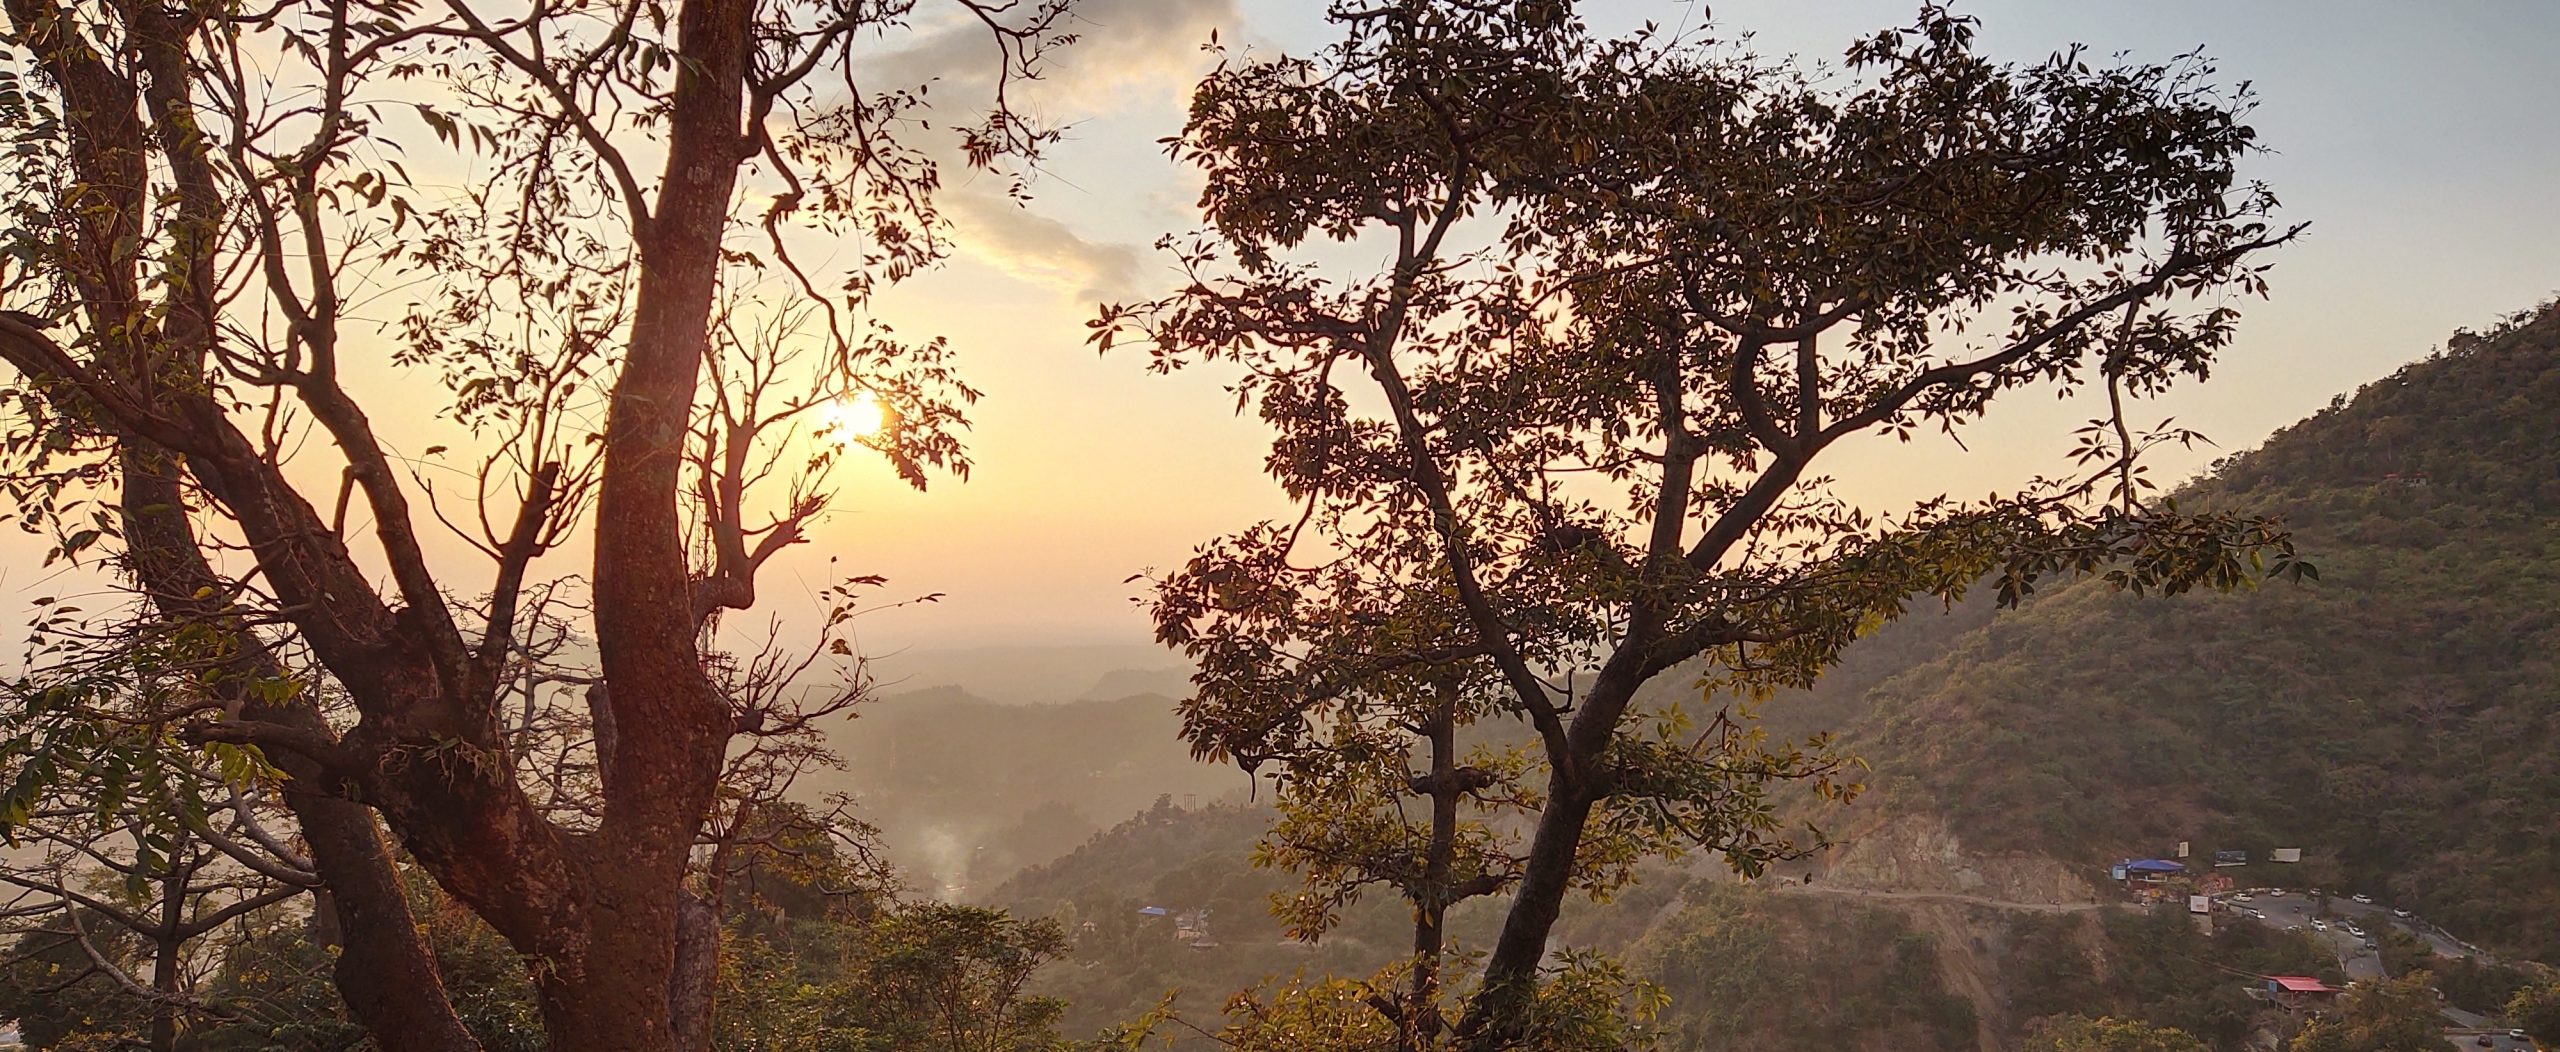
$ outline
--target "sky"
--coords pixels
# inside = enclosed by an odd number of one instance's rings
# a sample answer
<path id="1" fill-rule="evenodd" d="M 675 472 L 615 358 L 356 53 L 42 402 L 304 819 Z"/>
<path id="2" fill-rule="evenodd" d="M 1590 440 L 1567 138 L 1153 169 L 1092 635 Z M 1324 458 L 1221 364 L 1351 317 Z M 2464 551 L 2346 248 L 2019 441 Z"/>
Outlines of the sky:
<path id="1" fill-rule="evenodd" d="M 1235 415 L 1214 374 L 1148 375 L 1137 356 L 1097 356 L 1082 343 L 1093 300 L 1164 292 L 1174 275 L 1146 246 L 1160 233 L 1191 228 L 1194 179 L 1165 160 L 1154 141 L 1179 129 L 1187 86 L 1204 67 L 1207 32 L 1255 51 L 1309 49 L 1328 39 L 1314 3 L 1121 2 L 1088 14 L 1087 43 L 1123 38 L 1100 81 L 1069 52 L 1055 118 L 1074 121 L 1072 139 L 1049 159 L 1024 217 L 974 213 L 968 221 L 1020 232 L 970 245 L 965 224 L 961 260 L 897 293 L 895 311 L 950 333 L 987 397 L 975 414 L 976 471 L 966 483 L 902 494 L 875 477 L 821 530 L 820 544 L 908 589 L 945 592 L 940 604 L 872 619 L 863 630 L 872 648 L 968 646 L 988 641 L 1126 642 L 1146 637 L 1130 574 L 1178 565 L 1196 543 L 1284 510 L 1259 471 L 1266 433 Z M 2179 389 L 2154 407 L 2232 451 L 2427 352 L 2457 327 L 2479 327 L 2559 291 L 2560 70 L 2540 50 L 2560 37 L 2560 5 L 2537 3 L 2148 2 L 2144 4 L 2021 2 L 1968 2 L 1990 54 L 2028 62 L 2073 43 L 2159 60 L 2203 46 L 2229 81 L 2251 80 L 2262 100 L 2253 121 L 2274 153 L 2252 164 L 2310 233 L 2278 257 L 2270 301 L 2246 304 L 2240 339 L 2211 382 Z M 2057 465 L 2064 434 L 2086 411 L 2023 398 L 1969 439 L 1970 453 L 1940 444 L 1898 450 L 1888 442 L 1843 447 L 1834 468 L 1845 494 L 1886 507 L 1944 491 L 1981 494 Z M 1748 29 L 1758 51 L 1831 61 L 1854 36 L 1909 20 L 1911 3 L 1755 1 L 1714 4 L 1720 34 Z M 1697 22 L 1701 4 L 1625 0 L 1588 7 L 1606 24 Z M 2153 468 L 2180 478 L 2217 454 L 2209 450 Z"/>
<path id="2" fill-rule="evenodd" d="M 863 618 L 859 643 L 869 653 L 1026 644 L 1144 643 L 1148 630 L 1131 575 L 1179 565 L 1195 544 L 1286 510 L 1260 472 L 1266 437 L 1207 372 L 1152 376 L 1138 354 L 1097 355 L 1084 340 L 1096 303 L 1169 292 L 1175 277 L 1152 241 L 1195 225 L 1196 178 L 1168 161 L 1156 141 L 1179 130 L 1189 86 L 1209 64 L 1209 37 L 1253 53 L 1312 50 L 1330 38 L 1315 0 L 1085 0 L 1074 44 L 1022 98 L 1069 133 L 1033 177 L 1027 207 L 1012 203 L 995 177 L 956 178 L 945 196 L 958 252 L 948 264 L 886 293 L 880 310 L 902 333 L 947 335 L 983 399 L 972 414 L 973 474 L 913 493 L 872 463 L 840 475 L 836 506 L 807 544 L 768 567 L 764 611 L 786 621 L 817 616 L 814 595 L 835 569 L 888 576 L 883 598 L 939 593 L 941 600 Z M 2252 120 L 2272 152 L 2250 166 L 2311 231 L 2277 257 L 2271 300 L 2247 304 L 2239 339 L 2210 383 L 2178 389 L 2152 409 L 2211 436 L 2222 448 L 2156 461 L 2154 473 L 2175 479 L 2430 351 L 2457 327 L 2479 328 L 2560 291 L 2560 68 L 2545 53 L 2560 36 L 2560 3 L 2149 0 L 2143 4 L 1975 0 L 1957 7 L 1982 19 L 1981 46 L 1997 57 L 2029 62 L 2073 43 L 2159 61 L 2202 46 L 2228 81 L 2252 81 L 2262 101 Z M 1884 510 L 1942 492 L 1981 495 L 2053 468 L 2086 407 L 2029 398 L 2010 403 L 1966 443 L 1850 444 L 1830 466 L 1843 495 Z M 1909 0 L 1733 0 L 1713 5 L 1718 36 L 1749 30 L 1756 51 L 1830 61 L 1856 36 L 1910 20 Z M 985 60 L 963 28 L 927 21 L 880 66 L 909 76 L 947 76 L 964 90 Z M 1585 6 L 1605 26 L 1700 24 L 1705 5 L 1657 0 L 1615 0 Z M 0 539 L 0 608 L 46 591 L 39 541 Z M 394 441 L 423 444 L 430 429 L 384 425 Z"/>

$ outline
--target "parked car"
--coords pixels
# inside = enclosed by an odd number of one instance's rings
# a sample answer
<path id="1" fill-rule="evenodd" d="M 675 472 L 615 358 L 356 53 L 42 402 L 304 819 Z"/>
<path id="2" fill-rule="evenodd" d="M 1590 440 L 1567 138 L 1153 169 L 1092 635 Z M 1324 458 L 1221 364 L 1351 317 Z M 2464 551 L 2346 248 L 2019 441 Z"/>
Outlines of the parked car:
<path id="1" fill-rule="evenodd" d="M 2495 1043 L 2494 1039 L 2491 1035 L 2483 1034 L 2476 1037 L 2475 1044 L 2482 1047 L 2494 1047 Z"/>
<path id="2" fill-rule="evenodd" d="M 2352 900 L 2361 904 L 2371 904 L 2373 900 L 2369 895 L 2360 893 L 2352 896 Z"/>
<path id="3" fill-rule="evenodd" d="M 2270 889 L 2265 893 L 2270 897 L 2282 897 L 2286 892 L 2282 889 Z"/>
<path id="4" fill-rule="evenodd" d="M 2328 930 L 2329 926 L 2326 920 L 2315 919 L 2311 922 L 2314 929 L 2318 931 L 2324 931 Z"/>
<path id="5" fill-rule="evenodd" d="M 2231 901 L 2240 902 L 2248 902 L 2253 900 L 2251 895 L 2247 893 L 2242 893 L 2231 896 Z"/>
<path id="6" fill-rule="evenodd" d="M 2412 916 L 2411 910 L 2403 908 L 2395 908 L 2392 912 L 2395 917 L 2406 919 Z"/>
<path id="7" fill-rule="evenodd" d="M 2508 1036 L 2512 1039 L 2520 1041 L 2530 1041 L 2528 1034 L 2523 1029 L 2512 1029 L 2508 1032 Z"/>

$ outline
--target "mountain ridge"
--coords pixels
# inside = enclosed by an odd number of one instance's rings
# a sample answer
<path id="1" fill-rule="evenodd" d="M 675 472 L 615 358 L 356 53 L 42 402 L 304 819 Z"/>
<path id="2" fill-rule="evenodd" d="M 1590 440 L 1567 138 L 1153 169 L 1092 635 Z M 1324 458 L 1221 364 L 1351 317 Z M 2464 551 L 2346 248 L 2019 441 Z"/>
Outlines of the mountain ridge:
<path id="1" fill-rule="evenodd" d="M 1848 748 L 1874 764 L 1871 794 L 1850 809 L 1823 816 L 1874 837 L 1898 822 L 1942 822 L 1968 855 L 2040 855 L 2102 877 L 2104 863 L 2189 842 L 2198 850 L 2304 847 L 2306 866 L 2258 873 L 2390 896 L 2498 947 L 2548 960 L 2560 957 L 2560 757 L 2560 543 L 2560 410 L 2560 311 L 2546 306 L 2407 366 L 2229 458 L 2180 493 L 2186 505 L 2281 515 L 2321 580 L 2272 584 L 2231 594 L 2136 598 L 2087 579 L 2048 590 L 2015 610 L 1917 618 L 1886 632 L 1901 667 L 1872 668 L 1769 707 L 1790 728 L 1815 713 L 1850 715 L 1836 726 Z M 1854 842 L 1831 861 L 1853 861 Z"/>

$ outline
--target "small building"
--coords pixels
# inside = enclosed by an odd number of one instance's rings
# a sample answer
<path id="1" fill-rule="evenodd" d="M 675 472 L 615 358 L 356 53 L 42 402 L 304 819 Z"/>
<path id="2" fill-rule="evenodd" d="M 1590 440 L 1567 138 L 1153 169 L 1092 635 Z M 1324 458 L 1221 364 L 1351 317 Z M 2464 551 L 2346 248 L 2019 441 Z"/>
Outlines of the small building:
<path id="1" fill-rule="evenodd" d="M 2340 991 L 2312 977 L 2294 976 L 2271 976 L 2266 978 L 2266 991 L 2270 999 L 2289 1010 L 2317 1009 L 2327 1007 Z"/>

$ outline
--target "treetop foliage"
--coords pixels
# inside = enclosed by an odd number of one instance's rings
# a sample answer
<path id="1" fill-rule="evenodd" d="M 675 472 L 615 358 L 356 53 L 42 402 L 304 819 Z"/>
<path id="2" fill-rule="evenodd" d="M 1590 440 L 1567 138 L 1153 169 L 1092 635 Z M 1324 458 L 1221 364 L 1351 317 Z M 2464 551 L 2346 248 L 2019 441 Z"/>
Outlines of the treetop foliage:
<path id="1" fill-rule="evenodd" d="M 2205 374 L 2234 331 L 2233 297 L 2263 293 L 2263 253 L 2300 232 L 2271 225 L 2275 197 L 2239 173 L 2256 146 L 2246 89 L 2224 90 L 2202 59 L 2096 65 L 2077 49 L 2022 67 L 1977 54 L 1972 20 L 1931 5 L 1909 26 L 1854 41 L 1836 77 L 1650 28 L 1605 40 L 1563 3 L 1413 3 L 1335 4 L 1341 42 L 1313 57 L 1231 57 L 1201 83 L 1171 155 L 1203 173 L 1203 230 L 1164 241 L 1189 281 L 1161 300 L 1104 306 L 1092 325 L 1096 345 L 1142 344 L 1155 370 L 1215 366 L 1274 435 L 1264 468 L 1302 508 L 1210 542 L 1156 585 L 1157 636 L 1201 665 L 1184 732 L 1202 756 L 1278 766 L 1283 803 L 1339 812 L 1345 795 L 1436 800 L 1431 826 L 1301 850 L 1284 831 L 1273 859 L 1317 866 L 1321 902 L 1386 882 L 1424 908 L 1517 886 L 1512 919 L 1488 967 L 1506 983 L 1532 969 L 1566 888 L 1606 891 L 1641 857 L 1689 843 L 1714 848 L 1745 873 L 1797 850 L 1764 804 L 1765 786 L 1799 779 L 1832 796 L 1850 788 L 1826 742 L 1774 743 L 1727 715 L 1698 721 L 1632 704 L 1638 687 L 1687 661 L 1744 695 L 1810 683 L 1849 643 L 1924 595 L 1951 601 L 1986 576 L 2012 601 L 2046 575 L 2093 573 L 2138 592 L 2238 587 L 2261 573 L 2308 574 L 2272 522 L 2156 501 L 2137 457 L 2178 431 L 2133 431 L 2125 403 Z M 1962 430 L 2002 395 L 2037 385 L 2103 389 L 2109 411 L 2081 431 L 2074 471 L 2006 494 L 1873 511 L 1835 497 L 1816 458 L 1850 436 Z M 1528 755 L 1460 761 L 1444 726 L 1517 720 L 1536 735 Z M 1538 832 L 1515 852 L 1489 833 L 1475 809 L 1536 809 Z M 1327 245 L 1384 253 L 1376 270 L 1345 269 Z M 1387 775 L 1345 780 L 1374 755 Z"/>

